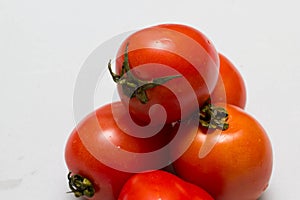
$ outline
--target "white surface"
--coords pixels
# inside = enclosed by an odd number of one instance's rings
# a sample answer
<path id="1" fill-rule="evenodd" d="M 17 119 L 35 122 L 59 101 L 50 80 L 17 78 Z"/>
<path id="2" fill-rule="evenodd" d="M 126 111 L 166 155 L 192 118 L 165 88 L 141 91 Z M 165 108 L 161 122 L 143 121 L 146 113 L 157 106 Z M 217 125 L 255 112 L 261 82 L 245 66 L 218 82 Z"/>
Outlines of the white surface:
<path id="1" fill-rule="evenodd" d="M 73 113 L 73 94 L 76 78 L 82 65 L 91 52 L 103 42 L 118 34 L 158 23 L 173 22 L 191 25 L 204 32 L 213 42 L 218 50 L 227 56 L 236 64 L 246 81 L 248 93 L 247 111 L 256 117 L 268 132 L 274 148 L 274 170 L 269 188 L 261 199 L 268 200 L 294 200 L 298 198 L 300 176 L 298 170 L 300 166 L 299 156 L 300 150 L 299 122 L 300 118 L 300 98 L 299 94 L 300 84 L 300 68 L 299 55 L 300 49 L 299 4 L 297 0 L 276 1 L 272 0 L 240 1 L 235 0 L 221 1 L 177 1 L 172 0 L 132 1 L 76 1 L 72 0 L 62 1 L 55 0 L 47 1 L 29 0 L 25 1 L 7 0 L 0 0 L 0 132 L 1 136 L 0 155 L 0 199 L 26 199 L 61 200 L 74 199 L 72 195 L 67 194 L 66 169 L 63 158 L 65 141 L 75 124 Z"/>

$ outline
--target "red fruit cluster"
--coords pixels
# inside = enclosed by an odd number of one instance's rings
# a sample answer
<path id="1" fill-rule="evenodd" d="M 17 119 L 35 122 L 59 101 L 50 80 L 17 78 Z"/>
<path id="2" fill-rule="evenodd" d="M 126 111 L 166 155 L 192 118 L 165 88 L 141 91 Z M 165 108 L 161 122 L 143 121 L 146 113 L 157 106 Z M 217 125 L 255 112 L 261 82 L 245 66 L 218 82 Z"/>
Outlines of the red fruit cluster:
<path id="1" fill-rule="evenodd" d="M 68 182 L 71 192 L 77 197 L 98 200 L 159 200 L 183 200 L 188 199 L 213 200 L 241 200 L 258 199 L 268 186 L 272 171 L 272 147 L 267 134 L 261 124 L 245 110 L 246 100 L 246 89 L 243 77 L 231 61 L 222 54 L 218 52 L 210 40 L 200 31 L 187 25 L 175 24 L 163 24 L 142 29 L 134 33 L 124 40 L 117 53 L 114 71 L 110 61 L 108 67 L 113 80 L 116 84 L 121 101 L 101 106 L 82 120 L 71 133 L 65 148 L 65 158 L 68 169 Z"/>

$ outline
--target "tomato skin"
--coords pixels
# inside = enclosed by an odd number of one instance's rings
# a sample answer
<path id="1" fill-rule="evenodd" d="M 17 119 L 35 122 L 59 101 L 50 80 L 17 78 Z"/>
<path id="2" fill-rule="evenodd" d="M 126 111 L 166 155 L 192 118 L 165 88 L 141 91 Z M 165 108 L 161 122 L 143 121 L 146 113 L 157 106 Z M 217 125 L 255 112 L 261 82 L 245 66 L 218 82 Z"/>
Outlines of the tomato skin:
<path id="1" fill-rule="evenodd" d="M 170 173 L 158 170 L 154 171 L 137 174 L 130 178 L 123 187 L 118 200 L 137 200 L 135 199 L 144 200 L 213 200 L 213 198 L 205 191 L 199 187 L 184 181 L 176 176 Z"/>
<path id="2" fill-rule="evenodd" d="M 125 157 L 121 157 L 116 154 L 107 148 L 107 143 L 109 142 L 113 144 L 116 151 L 123 150 L 140 153 L 149 152 L 159 149 L 167 143 L 165 135 L 170 130 L 168 126 L 162 128 L 160 132 L 153 136 L 148 138 L 142 138 L 134 137 L 125 133 L 118 125 L 133 132 L 137 131 L 131 127 L 127 127 L 129 118 L 125 113 L 125 108 L 121 102 L 116 102 L 114 103 L 105 105 L 101 107 L 94 112 L 85 117 L 72 132 L 67 141 L 65 149 L 65 161 L 70 172 L 77 174 L 89 179 L 93 184 L 96 190 L 95 195 L 91 198 L 96 200 L 100 199 L 113 200 L 117 198 L 123 185 L 134 173 L 119 170 L 111 167 L 102 162 L 103 161 L 98 158 L 105 157 L 111 158 L 111 162 L 115 161 L 121 165 L 125 165 L 129 167 L 136 167 L 140 166 L 144 167 L 151 164 L 153 161 L 142 163 L 129 156 Z M 166 159 L 165 155 L 162 154 L 160 158 L 156 159 Z M 117 120 L 119 124 L 116 123 Z"/>
<path id="3" fill-rule="evenodd" d="M 179 177 L 201 187 L 207 191 L 217 200 L 253 200 L 258 199 L 267 187 L 272 171 L 272 148 L 268 137 L 262 126 L 252 117 L 240 108 L 232 105 L 225 105 L 229 115 L 228 122 L 230 127 L 222 132 L 212 150 L 204 158 L 198 158 L 199 151 L 205 140 L 206 134 L 204 130 L 199 128 L 196 136 L 193 142 L 187 151 L 177 160 L 173 164 L 174 169 Z"/>
<path id="4" fill-rule="evenodd" d="M 246 99 L 247 95 L 246 92 L 246 88 L 244 80 L 242 76 L 238 70 L 230 60 L 226 57 L 223 54 L 219 53 L 220 67 L 218 82 L 217 82 L 216 86 L 211 95 L 211 99 L 215 102 L 221 102 L 229 104 L 235 105 L 243 109 L 245 108 L 246 104 Z"/>
<path id="5" fill-rule="evenodd" d="M 217 81 L 219 68 L 219 60 L 217 51 L 213 45 L 203 33 L 189 26 L 177 24 L 163 24 L 143 29 L 134 33 L 124 40 L 119 49 L 117 54 L 116 65 L 116 72 L 120 74 L 122 69 L 122 65 L 124 60 L 124 52 L 128 44 L 128 60 L 133 74 L 142 80 L 149 80 L 166 76 L 181 75 L 182 77 L 173 79 L 160 86 L 146 90 L 149 100 L 145 105 L 136 98 L 130 98 L 123 93 L 121 85 L 118 88 L 118 92 L 123 103 L 128 106 L 133 117 L 138 119 L 142 122 L 149 123 L 150 119 L 148 112 L 153 105 L 157 104 L 161 105 L 165 108 L 167 115 L 167 123 L 173 122 L 186 117 L 193 111 L 209 97 L 209 93 L 213 90 Z M 159 112 L 153 109 L 153 116 L 161 116 Z M 176 97 L 178 94 L 179 100 Z"/>
<path id="6" fill-rule="evenodd" d="M 85 147 L 81 141 L 80 137 L 79 137 L 78 133 L 74 132 L 69 136 L 68 142 L 66 146 L 65 159 L 69 170 L 74 174 L 79 174 L 84 177 L 90 180 L 95 188 L 96 192 L 94 196 L 90 199 L 96 199 L 94 200 L 100 199 L 105 197 L 109 200 L 117 199 L 116 198 L 123 185 L 126 181 L 132 174 L 119 171 L 108 167 L 99 161 L 92 155 L 90 153 Z"/>

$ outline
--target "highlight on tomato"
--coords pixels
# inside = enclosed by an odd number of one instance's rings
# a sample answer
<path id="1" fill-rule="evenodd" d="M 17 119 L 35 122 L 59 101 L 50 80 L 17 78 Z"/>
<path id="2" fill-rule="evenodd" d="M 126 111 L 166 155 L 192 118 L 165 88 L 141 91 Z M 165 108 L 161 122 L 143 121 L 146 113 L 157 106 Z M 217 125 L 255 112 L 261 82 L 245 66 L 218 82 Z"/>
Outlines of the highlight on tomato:
<path id="1" fill-rule="evenodd" d="M 183 155 L 173 163 L 174 170 L 179 177 L 204 189 L 212 195 L 217 200 L 239 200 L 258 199 L 268 186 L 272 171 L 272 147 L 267 134 L 264 129 L 257 120 L 240 108 L 236 106 L 227 104 L 216 104 L 211 111 L 205 112 L 200 114 L 200 124 L 198 128 L 198 132 L 191 145 Z M 208 137 L 215 142 L 214 146 L 205 156 L 201 156 L 200 150 L 208 139 Z M 207 128 L 203 127 L 210 121 L 214 124 L 215 129 Z M 196 127 L 186 126 L 186 133 L 193 132 Z M 221 130 L 220 134 L 216 133 L 217 129 L 218 126 Z M 210 110 L 210 108 L 201 108 L 202 111 Z M 181 146 L 179 142 L 178 149 Z M 175 147 L 172 151 L 176 151 Z"/>
<path id="2" fill-rule="evenodd" d="M 154 127 L 147 129 L 144 128 L 142 134 L 138 126 L 133 126 L 129 122 L 130 118 L 127 110 L 121 102 L 115 102 L 100 107 L 82 120 L 72 132 L 67 141 L 65 149 L 65 160 L 69 171 L 68 178 L 70 190 L 77 197 L 83 197 L 97 200 L 100 199 L 113 200 L 117 198 L 121 189 L 125 183 L 133 174 L 148 170 L 156 170 L 158 166 L 167 161 L 167 151 L 161 151 L 152 159 L 140 159 L 140 155 L 155 151 L 165 146 L 169 141 L 167 135 L 173 128 L 169 125 L 165 125 L 164 127 L 157 129 Z M 150 137 L 137 137 L 138 133 L 142 136 L 147 135 Z M 159 130 L 157 133 L 153 134 L 153 130 Z M 137 136 L 132 136 L 133 132 Z"/>
<path id="3" fill-rule="evenodd" d="M 166 123 L 170 123 L 185 118 L 206 101 L 217 82 L 219 69 L 219 56 L 212 42 L 200 31 L 190 26 L 178 24 L 162 24 L 142 29 L 132 34 L 125 39 L 118 50 L 115 65 L 115 73 L 110 62 L 109 67 L 113 80 L 118 84 L 118 92 L 122 102 L 129 107 L 130 113 L 135 120 L 142 124 L 149 124 L 153 118 L 164 115 Z M 155 105 L 160 105 L 160 107 L 155 107 Z M 164 121 L 159 122 L 164 124 Z"/>
<path id="4" fill-rule="evenodd" d="M 122 189 L 118 200 L 214 200 L 206 191 L 201 188 L 197 186 L 187 182 L 172 174 L 165 171 L 157 170 L 148 172 L 140 173 L 133 176 L 126 182 Z"/>
<path id="5" fill-rule="evenodd" d="M 219 71 L 219 76 L 218 81 L 211 95 L 211 99 L 215 102 L 214 103 L 220 102 L 234 105 L 244 109 L 246 105 L 246 99 L 247 95 L 245 83 L 244 79 L 241 74 L 238 70 L 236 66 L 225 56 L 223 54 L 219 53 L 220 66 Z"/>

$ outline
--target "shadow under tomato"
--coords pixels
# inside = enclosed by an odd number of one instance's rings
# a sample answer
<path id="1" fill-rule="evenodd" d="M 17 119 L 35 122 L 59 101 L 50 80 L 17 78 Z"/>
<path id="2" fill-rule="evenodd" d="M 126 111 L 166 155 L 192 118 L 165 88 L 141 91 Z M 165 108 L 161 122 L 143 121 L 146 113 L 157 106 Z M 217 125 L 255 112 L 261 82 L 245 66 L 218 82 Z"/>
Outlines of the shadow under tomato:
<path id="1" fill-rule="evenodd" d="M 258 199 L 256 200 L 269 200 L 273 199 L 272 196 L 272 194 L 268 191 L 267 191 Z"/>

